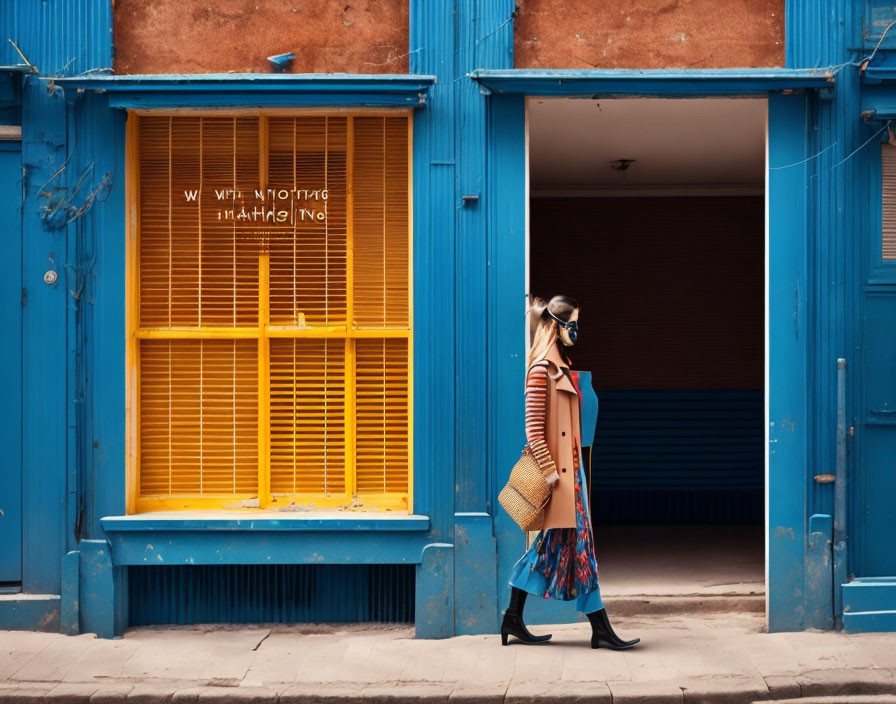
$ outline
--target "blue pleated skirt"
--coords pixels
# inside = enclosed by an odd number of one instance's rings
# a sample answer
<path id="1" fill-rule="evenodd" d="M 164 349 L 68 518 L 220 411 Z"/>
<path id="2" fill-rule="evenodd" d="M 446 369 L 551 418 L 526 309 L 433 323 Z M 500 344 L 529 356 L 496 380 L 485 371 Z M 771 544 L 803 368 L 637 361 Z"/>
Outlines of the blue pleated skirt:
<path id="1" fill-rule="evenodd" d="M 598 570 L 586 491 L 585 472 L 580 453 L 580 462 L 575 490 L 576 518 L 576 528 L 554 528 L 541 531 L 526 552 L 514 566 L 509 581 L 510 585 L 534 595 L 567 601 L 575 600 L 577 610 L 587 614 L 603 608 L 598 579 Z"/>

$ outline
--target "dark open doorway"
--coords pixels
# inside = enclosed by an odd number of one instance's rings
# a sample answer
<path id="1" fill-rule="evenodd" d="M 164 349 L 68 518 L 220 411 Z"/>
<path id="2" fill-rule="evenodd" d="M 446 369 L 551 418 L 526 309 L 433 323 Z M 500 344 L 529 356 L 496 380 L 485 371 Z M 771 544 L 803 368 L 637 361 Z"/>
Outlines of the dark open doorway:
<path id="1" fill-rule="evenodd" d="M 579 343 L 570 351 L 575 369 L 590 370 L 599 401 L 597 432 L 591 455 L 591 502 L 603 592 L 608 598 L 644 604 L 644 597 L 716 597 L 723 608 L 764 609 L 764 537 L 765 210 L 764 206 L 766 99 L 548 99 L 528 98 L 529 185 L 529 292 L 546 297 L 562 292 L 581 301 Z"/>

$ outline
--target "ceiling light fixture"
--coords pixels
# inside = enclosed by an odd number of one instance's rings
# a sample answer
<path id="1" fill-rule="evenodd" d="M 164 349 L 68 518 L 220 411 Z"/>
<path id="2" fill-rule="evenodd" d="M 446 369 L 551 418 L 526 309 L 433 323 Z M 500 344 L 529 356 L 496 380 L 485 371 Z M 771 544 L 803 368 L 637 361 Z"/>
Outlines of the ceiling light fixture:
<path id="1" fill-rule="evenodd" d="M 623 172 L 627 170 L 630 166 L 630 165 L 636 161 L 635 159 L 617 159 L 609 162 L 611 167 L 615 170 Z"/>

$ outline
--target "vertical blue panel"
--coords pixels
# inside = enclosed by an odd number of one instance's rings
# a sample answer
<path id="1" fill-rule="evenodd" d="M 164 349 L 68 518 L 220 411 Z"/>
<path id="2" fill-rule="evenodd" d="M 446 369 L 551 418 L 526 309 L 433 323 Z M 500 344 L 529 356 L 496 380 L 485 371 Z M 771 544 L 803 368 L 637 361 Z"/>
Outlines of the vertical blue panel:
<path id="1" fill-rule="evenodd" d="M 819 278 L 815 276 L 815 267 L 810 267 L 807 276 L 807 297 L 812 303 L 808 310 L 808 329 L 816 342 L 809 347 L 814 350 L 808 362 L 807 373 L 813 377 L 814 414 L 817 431 L 810 436 L 810 464 L 822 468 L 817 471 L 834 472 L 834 444 L 825 432 L 824 420 L 833 418 L 835 367 L 831 358 L 829 342 L 840 326 L 834 310 L 827 305 L 833 300 L 830 276 L 821 266 L 821 258 L 829 256 L 831 246 L 840 238 L 836 234 L 842 219 L 831 207 L 842 195 L 835 195 L 832 168 L 852 148 L 836 136 L 837 114 L 834 108 L 835 100 L 820 100 L 811 95 L 809 102 L 807 154 L 817 155 L 807 162 L 807 226 L 813 234 L 807 240 L 807 246 L 816 249 L 819 260 L 818 270 L 825 273 Z M 786 45 L 788 67 L 821 67 L 841 63 L 843 54 L 843 0 L 826 0 L 817 3 L 787 2 Z M 833 514 L 833 484 L 817 484 L 807 475 L 807 512 Z M 837 72 L 835 99 L 839 100 L 843 79 L 850 81 L 849 70 Z M 843 350 L 838 350 L 833 356 L 843 356 Z M 815 258 L 816 253 L 809 253 L 809 262 Z"/>
<path id="2" fill-rule="evenodd" d="M 497 501 L 497 495 L 505 483 L 525 441 L 524 424 L 524 393 L 526 344 L 524 318 L 526 299 L 526 151 L 525 96 L 495 94 L 488 97 L 488 134 L 487 185 L 488 228 L 487 235 L 488 277 L 488 310 L 490 329 L 509 332 L 493 336 L 493 344 L 488 346 L 488 434 L 491 439 L 488 450 L 491 510 L 495 518 L 498 557 L 497 577 L 499 608 L 496 612 L 495 629 L 499 624 L 500 609 L 508 602 L 510 570 L 525 550 L 525 538 L 519 528 Z"/>
<path id="3" fill-rule="evenodd" d="M 4 447 L 4 466 L 0 474 L 0 549 L 0 582 L 20 582 L 22 578 L 22 467 L 21 444 L 22 416 L 22 369 L 21 340 L 22 318 L 22 228 L 21 213 L 22 189 L 21 148 L 18 142 L 0 143 L 0 202 L 8 204 L 0 210 L 0 230 L 3 234 L 3 249 L 0 261 L 0 320 L 6 335 L 6 344 L 0 346 L 0 386 L 3 390 L 0 412 L 3 422 L 0 426 L 0 447 Z"/>
<path id="4" fill-rule="evenodd" d="M 492 516 L 484 513 L 455 513 L 455 619 L 457 635 L 489 633 L 494 633 L 494 618 L 497 600 L 495 571 L 497 558 Z"/>
<path id="5" fill-rule="evenodd" d="M 92 183 L 87 180 L 78 194 L 75 185 L 85 163 L 94 157 L 87 142 L 79 159 L 69 159 L 73 136 L 61 92 L 30 74 L 24 81 L 22 108 L 22 182 L 21 288 L 25 303 L 21 308 L 21 372 L 22 416 L 21 437 L 12 452 L 20 450 L 23 471 L 22 582 L 25 592 L 59 593 L 62 587 L 61 567 L 66 547 L 75 547 L 82 523 L 79 517 L 86 499 L 80 477 L 85 437 L 83 381 L 86 377 L 83 341 L 81 285 L 83 280 L 79 272 L 80 241 L 85 232 L 84 221 L 66 221 L 81 206 Z M 112 0 L 84 3 L 79 0 L 12 1 L 2 3 L 0 23 L 41 77 L 68 75 L 95 69 L 112 70 Z M 5 41 L 1 50 L 4 65 L 25 62 L 10 42 Z M 101 124 L 84 124 L 81 129 L 101 142 L 105 137 Z M 57 278 L 44 280 L 47 273 Z"/>
<path id="6" fill-rule="evenodd" d="M 525 551 L 525 535 L 496 500 L 525 442 L 524 421 L 524 393 L 526 344 L 524 318 L 526 303 L 526 182 L 527 178 L 525 108 L 525 96 L 492 94 L 488 99 L 488 158 L 486 171 L 488 200 L 488 233 L 487 237 L 489 329 L 503 332 L 492 336 L 488 351 L 488 465 L 490 477 L 490 498 L 497 541 L 497 585 L 498 607 L 495 614 L 495 630 L 499 627 L 500 617 L 509 600 L 510 588 L 508 581 L 512 567 Z M 573 605 L 553 600 L 531 599 L 526 604 L 526 622 L 534 623 L 575 621 L 577 616 Z"/>
<path id="7" fill-rule="evenodd" d="M 491 517 L 488 512 L 489 487 L 487 465 L 483 461 L 490 441 L 500 441 L 488 435 L 486 382 L 488 371 L 485 361 L 488 347 L 495 343 L 496 331 L 505 328 L 492 326 L 486 307 L 488 264 L 486 232 L 486 178 L 487 103 L 476 82 L 462 78 L 467 72 L 479 67 L 512 68 L 513 24 L 514 0 L 457 0 L 457 34 L 458 80 L 455 84 L 455 108 L 458 118 L 456 124 L 464 126 L 456 134 L 458 161 L 455 196 L 457 215 L 456 225 L 457 337 L 456 409 L 457 427 L 456 493 L 455 618 L 457 634 L 493 632 L 496 603 L 496 550 Z"/>
<path id="8" fill-rule="evenodd" d="M 769 631 L 799 630 L 804 627 L 806 618 L 805 586 L 806 502 L 808 467 L 808 446 L 807 303 L 806 166 L 800 163 L 806 158 L 806 98 L 802 95 L 785 95 L 769 94 L 767 211 L 768 221 L 768 344 L 769 433 L 767 498 L 768 504 L 767 598 Z"/>
<path id="9" fill-rule="evenodd" d="M 48 94 L 45 85 L 29 76 L 24 90 L 22 156 L 25 179 L 23 219 L 23 285 L 26 290 L 26 304 L 23 308 L 23 432 L 23 591 L 58 594 L 60 590 L 61 563 L 65 542 L 66 443 L 67 399 L 66 388 L 67 344 L 66 337 L 67 255 L 66 228 L 51 220 L 51 213 L 68 194 L 69 176 L 67 170 L 52 176 L 66 160 L 66 121 L 65 104 L 58 93 Z M 43 278 L 47 272 L 56 272 L 57 280 L 49 285 Z"/>
<path id="10" fill-rule="evenodd" d="M 64 228 L 66 240 L 66 260 L 65 329 L 62 337 L 65 341 L 65 434 L 65 518 L 63 550 L 67 553 L 77 552 L 81 522 L 78 515 L 82 513 L 84 496 L 83 485 L 78 476 L 83 467 L 84 415 L 85 405 L 83 401 L 84 341 L 82 337 L 81 313 L 85 306 L 82 291 L 83 278 L 78 265 L 81 249 L 80 244 L 82 229 L 77 219 L 73 219 Z M 69 178 L 68 183 L 77 184 L 82 171 L 73 160 L 71 151 L 74 126 L 73 111 L 66 109 L 66 171 L 74 176 Z M 71 211 L 79 207 L 84 196 L 79 194 L 77 187 L 73 187 L 71 192 L 66 193 L 67 206 Z M 67 579 L 66 568 L 67 563 L 64 557 L 62 570 L 61 593 L 71 588 L 71 580 Z"/>
<path id="11" fill-rule="evenodd" d="M 19 6 L 22 0 L 16 0 L 8 1 L 0 3 L 0 27 L 2 27 L 6 36 L 13 39 L 18 45 L 19 29 Z M 22 64 L 23 62 L 13 46 L 9 41 L 4 41 L 2 46 L 0 46 L 0 65 L 11 65 Z"/>
<path id="12" fill-rule="evenodd" d="M 82 237 L 77 265 L 83 290 L 79 303 L 83 306 L 81 323 L 85 340 L 82 353 L 89 362 L 86 386 L 76 390 L 86 406 L 84 434 L 83 467 L 80 481 L 85 498 L 85 514 L 83 518 L 83 537 L 105 538 L 98 520 L 107 515 L 125 514 L 125 409 L 126 405 L 125 332 L 126 221 L 125 188 L 125 138 L 126 112 L 108 109 L 105 95 L 89 95 L 75 105 L 76 123 L 72 160 L 81 170 L 93 163 L 91 183 L 94 188 L 110 173 L 110 190 L 83 216 Z"/>
<path id="13" fill-rule="evenodd" d="M 485 196 L 483 175 L 485 126 L 484 122 L 485 106 L 477 84 L 471 80 L 459 80 L 455 85 L 455 101 L 449 109 L 455 109 L 463 129 L 456 131 L 457 157 L 455 202 L 456 206 L 456 242 L 457 320 L 456 435 L 463 440 L 457 444 L 456 475 L 456 512 L 484 511 L 485 506 L 485 467 L 481 460 L 486 449 L 485 398 L 482 391 L 485 386 L 486 370 L 482 360 L 488 342 L 483 305 L 486 278 L 483 202 Z M 476 22 L 478 5 L 480 0 L 458 0 L 457 31 L 458 71 L 460 75 L 476 67 L 478 41 L 483 28 L 489 22 Z"/>
<path id="14" fill-rule="evenodd" d="M 497 501 L 497 495 L 506 482 L 525 442 L 524 421 L 525 408 L 524 395 L 526 342 L 525 317 L 526 302 L 527 198 L 526 189 L 527 177 L 525 96 L 493 94 L 487 100 L 488 147 L 486 172 L 487 184 L 488 231 L 487 238 L 489 330 L 507 331 L 492 336 L 488 351 L 488 458 L 491 510 L 494 516 L 497 545 L 497 587 L 498 607 L 495 614 L 496 631 L 510 595 L 509 577 L 513 566 L 525 551 L 525 535 Z M 529 599 L 526 606 L 526 621 L 532 624 L 574 622 L 578 617 L 573 605 L 554 600 Z"/>
<path id="15" fill-rule="evenodd" d="M 880 374 L 869 371 L 874 345 L 883 350 L 892 349 L 892 319 L 880 315 L 877 304 L 896 291 L 874 285 L 882 282 L 872 266 L 878 260 L 867 248 L 879 247 L 880 189 L 878 140 L 871 137 L 881 125 L 861 121 L 861 78 L 858 66 L 875 45 L 892 16 L 893 2 L 828 0 L 814 3 L 787 2 L 787 66 L 841 65 L 832 100 L 814 100 L 808 153 L 819 155 L 809 163 L 810 234 L 810 298 L 813 302 L 809 327 L 815 334 L 812 376 L 814 427 L 809 465 L 821 472 L 832 472 L 835 464 L 836 357 L 846 358 L 846 424 L 854 427 L 855 436 L 848 435 L 846 542 L 834 546 L 837 557 L 846 552 L 848 574 L 871 575 L 875 558 L 892 555 L 892 501 L 886 508 L 870 509 L 870 501 L 886 502 L 892 487 L 892 455 L 895 447 L 884 424 L 869 423 L 870 397 L 888 387 Z M 836 525 L 843 517 L 833 512 L 832 485 L 817 485 L 807 479 L 810 493 L 809 511 L 832 513 Z M 896 36 L 891 29 L 874 62 L 880 62 Z M 874 514 L 885 519 L 868 521 Z"/>
<path id="16" fill-rule="evenodd" d="M 456 134 L 458 159 L 456 200 L 457 214 L 457 254 L 456 279 L 460 284 L 457 290 L 457 435 L 464 440 L 458 443 L 456 511 L 479 512 L 486 510 L 487 494 L 485 465 L 481 462 L 487 447 L 486 400 L 483 391 L 486 382 L 485 349 L 493 340 L 495 328 L 488 328 L 484 307 L 487 271 L 484 200 L 488 197 L 485 187 L 486 137 L 486 102 L 476 82 L 468 79 L 457 81 L 455 107 L 462 127 Z M 512 68 L 513 35 L 511 18 L 514 8 L 513 0 L 458 0 L 457 51 L 459 77 L 476 68 Z"/>
<path id="17" fill-rule="evenodd" d="M 77 635 L 80 630 L 80 616 L 79 612 L 80 594 L 80 551 L 70 551 L 62 557 L 62 571 L 59 616 L 59 632 L 69 635 Z"/>
<path id="18" fill-rule="evenodd" d="M 812 121 L 809 126 L 809 154 L 825 152 L 809 162 L 809 256 L 813 264 L 809 271 L 810 333 L 815 339 L 810 346 L 814 353 L 810 362 L 810 377 L 813 390 L 813 435 L 810 447 L 810 466 L 824 472 L 833 471 L 836 464 L 837 358 L 846 358 L 846 418 L 854 418 L 859 389 L 865 378 L 859 372 L 858 346 L 861 324 L 861 247 L 869 226 L 869 210 L 865 205 L 865 194 L 870 185 L 870 157 L 878 147 L 876 143 L 865 144 L 875 129 L 860 120 L 860 77 L 857 68 L 849 66 L 838 73 L 836 89 L 831 99 L 812 99 Z M 823 60 L 832 63 L 859 61 L 861 54 L 852 49 L 854 7 L 840 0 L 835 0 L 829 5 L 828 32 L 832 44 L 824 49 Z M 817 484 L 809 478 L 809 512 L 832 513 L 836 525 L 842 517 L 836 515 L 833 499 L 834 485 Z M 835 557 L 845 557 L 855 566 L 854 559 L 835 543 Z M 850 531 L 857 547 L 862 540 L 858 532 Z M 846 523 L 853 523 L 852 511 L 847 510 Z M 862 459 L 854 455 L 847 462 Z M 855 484 L 846 491 L 859 487 Z"/>
<path id="19" fill-rule="evenodd" d="M 831 516 L 826 514 L 813 514 L 809 519 L 806 567 L 808 617 L 806 623 L 807 627 L 823 629 L 832 629 L 834 622 L 834 610 L 832 585 L 833 575 L 833 561 L 832 550 L 833 530 Z"/>
<path id="20" fill-rule="evenodd" d="M 883 36 L 884 31 L 894 18 L 894 8 L 896 4 L 891 0 L 863 0 L 863 15 L 861 25 L 861 42 L 855 45 L 871 50 L 879 43 L 882 48 L 889 49 L 896 49 L 896 37 L 892 31 Z"/>
<path id="21" fill-rule="evenodd" d="M 854 181 L 869 189 L 864 199 L 857 200 L 857 211 L 866 216 L 863 227 L 851 235 L 863 244 L 861 276 L 855 279 L 861 283 L 861 357 L 847 368 L 847 395 L 856 399 L 853 417 L 857 420 L 851 462 L 849 518 L 847 537 L 848 553 L 848 572 L 860 576 L 842 585 L 844 628 L 852 633 L 862 630 L 896 630 L 896 561 L 892 539 L 896 532 L 896 514 L 893 509 L 896 478 L 894 463 L 896 456 L 896 328 L 896 262 L 882 260 L 881 215 L 882 175 L 878 139 L 860 153 L 861 159 L 850 176 L 860 175 L 865 180 Z M 894 3 L 881 0 L 866 0 L 863 21 L 865 47 L 876 46 L 883 29 L 892 22 Z M 891 28 L 880 47 L 893 49 L 895 32 Z M 873 63 L 892 62 L 892 53 L 880 52 Z M 891 84 L 885 88 L 891 100 L 896 90 Z M 878 129 L 881 123 L 872 123 L 871 128 Z M 866 599 L 855 599 L 863 593 Z"/>
<path id="22" fill-rule="evenodd" d="M 432 516 L 435 538 L 450 541 L 453 516 L 454 476 L 454 398 L 455 386 L 454 333 L 455 298 L 454 257 L 454 120 L 450 110 L 454 73 L 454 29 L 452 0 L 425 1 L 412 0 L 410 8 L 410 72 L 437 75 L 437 83 L 432 86 L 425 109 L 415 111 L 413 121 L 413 202 L 414 402 L 414 459 L 416 468 L 414 486 L 414 511 Z"/>
<path id="23" fill-rule="evenodd" d="M 453 0 L 410 0 L 410 72 L 438 76 L 430 91 L 425 109 L 415 111 L 413 121 L 413 304 L 414 509 L 415 513 L 429 515 L 432 521 L 432 538 L 443 545 L 430 550 L 433 559 L 425 559 L 418 569 L 416 584 L 417 634 L 423 637 L 449 636 L 454 634 L 452 553 L 456 438 L 455 433 L 455 326 L 456 296 L 454 263 L 455 259 L 455 122 L 452 109 L 456 72 L 454 5 Z M 441 609 L 429 600 L 443 594 Z"/>
<path id="24" fill-rule="evenodd" d="M 0 46 L 0 64 L 6 65 L 23 63 L 22 59 L 6 38 L 13 39 L 28 61 L 37 68 L 41 76 L 69 76 L 91 69 L 112 69 L 112 0 L 3 0 L 0 4 L 0 25 L 3 29 L 3 42 Z"/>
<path id="25" fill-rule="evenodd" d="M 416 567 L 415 596 L 415 633 L 418 638 L 442 638 L 455 636 L 454 588 L 454 551 L 452 543 L 434 543 L 426 546 L 423 551 L 421 563 Z"/>
<path id="26" fill-rule="evenodd" d="M 80 544 L 80 580 L 78 605 L 79 629 L 82 633 L 93 633 L 102 638 L 110 638 L 123 633 L 127 626 L 127 611 L 126 607 L 127 587 L 127 567 L 113 566 L 109 546 L 105 540 L 82 540 Z"/>
<path id="27" fill-rule="evenodd" d="M 896 509 L 896 470 L 896 374 L 896 292 L 888 287 L 867 294 L 864 313 L 864 364 L 861 377 L 874 381 L 865 389 L 863 414 L 863 449 L 866 463 L 864 480 L 865 488 L 860 506 L 865 534 L 864 553 L 864 575 L 877 577 L 896 575 Z M 889 606 L 896 609 L 896 601 Z"/>

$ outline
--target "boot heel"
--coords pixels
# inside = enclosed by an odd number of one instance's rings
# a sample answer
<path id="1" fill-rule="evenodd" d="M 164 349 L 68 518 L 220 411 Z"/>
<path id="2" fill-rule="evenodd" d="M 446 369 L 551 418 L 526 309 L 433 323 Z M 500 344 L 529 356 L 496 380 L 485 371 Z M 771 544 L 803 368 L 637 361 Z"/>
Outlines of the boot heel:
<path id="1" fill-rule="evenodd" d="M 515 636 L 519 642 L 528 644 L 533 643 L 542 643 L 550 640 L 551 634 L 536 636 L 529 632 L 524 623 L 522 615 L 527 593 L 523 590 L 512 586 L 510 604 L 504 614 L 500 629 L 502 640 L 502 645 L 507 645 L 509 635 Z"/>
<path id="2" fill-rule="evenodd" d="M 622 640 L 615 632 L 609 622 L 605 608 L 602 608 L 596 611 L 586 614 L 592 627 L 592 648 L 597 648 L 601 646 L 601 640 L 603 640 L 603 646 L 608 649 L 615 650 L 621 650 L 630 648 L 641 641 L 639 637 L 628 641 Z"/>

